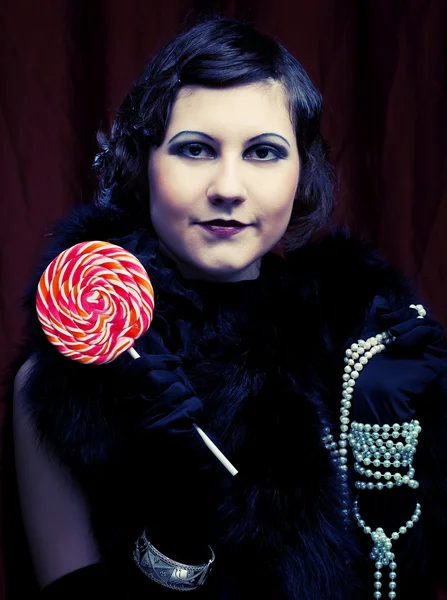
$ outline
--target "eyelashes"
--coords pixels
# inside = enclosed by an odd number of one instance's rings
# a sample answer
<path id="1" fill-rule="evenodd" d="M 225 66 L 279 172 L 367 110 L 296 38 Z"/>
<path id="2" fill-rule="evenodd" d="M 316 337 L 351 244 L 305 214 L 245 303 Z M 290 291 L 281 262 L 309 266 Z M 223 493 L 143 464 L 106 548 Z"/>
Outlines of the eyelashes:
<path id="1" fill-rule="evenodd" d="M 288 156 L 287 150 L 281 147 L 269 144 L 257 144 L 244 151 L 243 156 L 244 160 L 250 160 L 254 162 L 275 162 Z M 211 160 L 216 158 L 217 152 L 209 145 L 202 142 L 187 142 L 176 145 L 170 149 L 170 153 L 190 159 L 195 160 L 200 159 Z"/>

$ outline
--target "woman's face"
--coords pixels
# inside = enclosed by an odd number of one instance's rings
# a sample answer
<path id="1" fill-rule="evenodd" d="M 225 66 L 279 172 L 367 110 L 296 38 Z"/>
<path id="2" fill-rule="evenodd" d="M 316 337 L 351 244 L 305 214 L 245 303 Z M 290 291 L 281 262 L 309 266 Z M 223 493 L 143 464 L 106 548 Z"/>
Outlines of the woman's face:
<path id="1" fill-rule="evenodd" d="M 281 85 L 275 82 L 270 84 L 254 84 L 218 90 L 194 86 L 182 88 L 174 104 L 163 143 L 151 152 L 148 165 L 151 218 L 163 252 L 174 260 L 185 277 L 224 281 L 234 281 L 257 278 L 259 271 L 261 258 L 278 243 L 288 226 L 298 182 L 300 166 L 296 138 L 288 111 L 286 93 Z"/>

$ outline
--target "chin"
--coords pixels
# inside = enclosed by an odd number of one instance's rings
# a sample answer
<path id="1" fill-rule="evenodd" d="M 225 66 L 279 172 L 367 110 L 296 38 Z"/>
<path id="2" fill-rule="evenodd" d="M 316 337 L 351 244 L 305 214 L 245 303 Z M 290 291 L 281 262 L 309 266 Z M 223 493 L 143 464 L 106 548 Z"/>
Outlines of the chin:
<path id="1" fill-rule="evenodd" d="M 256 279 L 259 274 L 259 265 L 257 260 L 254 261 L 247 264 L 228 264 L 216 266 L 217 265 L 203 265 L 199 267 L 203 274 L 203 278 L 212 279 L 218 281 L 235 281 L 247 279 Z"/>

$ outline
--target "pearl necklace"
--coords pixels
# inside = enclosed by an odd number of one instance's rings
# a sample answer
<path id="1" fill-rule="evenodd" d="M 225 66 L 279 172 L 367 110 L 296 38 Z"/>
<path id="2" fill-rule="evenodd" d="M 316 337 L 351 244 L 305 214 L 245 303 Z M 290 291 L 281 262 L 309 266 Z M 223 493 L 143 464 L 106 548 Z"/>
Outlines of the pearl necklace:
<path id="1" fill-rule="evenodd" d="M 414 420 L 409 423 L 387 425 L 351 423 L 350 416 L 351 403 L 356 382 L 362 370 L 375 355 L 385 350 L 395 339 L 389 332 L 384 332 L 352 344 L 345 352 L 342 396 L 340 414 L 340 435 L 337 443 L 332 436 L 328 427 L 324 428 L 323 441 L 339 471 L 342 484 L 343 503 L 343 517 L 346 527 L 350 522 L 348 472 L 348 446 L 351 445 L 356 460 L 354 468 L 360 475 L 376 480 L 367 482 L 358 481 L 354 484 L 358 489 L 388 488 L 404 484 L 416 489 L 419 483 L 414 479 L 412 461 L 416 448 L 418 435 L 421 430 L 419 422 Z M 374 599 L 382 598 L 381 568 L 385 565 L 389 567 L 389 599 L 396 599 L 396 567 L 395 556 L 392 550 L 392 543 L 402 535 L 418 521 L 421 513 L 421 508 L 418 502 L 412 517 L 398 531 L 393 532 L 389 538 L 380 527 L 373 531 L 361 517 L 356 498 L 352 512 L 358 524 L 365 533 L 370 535 L 374 543 L 370 558 L 375 561 Z M 370 465 L 376 468 L 382 466 L 389 468 L 409 467 L 408 473 L 404 475 L 387 471 L 383 474 L 378 470 L 368 469 Z M 425 318 L 426 312 L 423 306 L 411 304 L 410 308 L 416 310 L 419 318 Z M 405 444 L 395 441 L 400 435 L 404 438 Z M 383 476 L 385 483 L 380 482 Z"/>

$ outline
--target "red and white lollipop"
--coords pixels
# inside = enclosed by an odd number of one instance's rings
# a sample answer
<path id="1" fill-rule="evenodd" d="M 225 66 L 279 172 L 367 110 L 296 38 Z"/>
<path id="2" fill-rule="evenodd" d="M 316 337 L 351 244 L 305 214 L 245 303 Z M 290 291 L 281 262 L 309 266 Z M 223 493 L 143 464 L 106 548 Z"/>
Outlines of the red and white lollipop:
<path id="1" fill-rule="evenodd" d="M 134 359 L 140 357 L 133 347 L 134 341 L 147 331 L 152 321 L 154 308 L 154 292 L 148 275 L 138 259 L 122 247 L 104 241 L 89 241 L 77 244 L 60 253 L 50 264 L 40 278 L 36 300 L 37 315 L 46 337 L 66 357 L 85 364 L 104 364 L 112 361 L 125 351 L 129 352 Z M 194 423 L 195 429 L 208 447 L 233 476 L 237 470 L 203 431 Z"/>
<path id="2" fill-rule="evenodd" d="M 90 241 L 77 244 L 60 253 L 48 266 L 39 282 L 36 301 L 37 314 L 42 327 L 49 341 L 56 346 L 61 353 L 71 359 L 82 363 L 99 364 L 111 362 L 123 352 L 132 348 L 134 341 L 146 332 L 152 321 L 154 306 L 154 292 L 149 278 L 143 266 L 134 255 L 119 246 L 104 241 Z"/>

